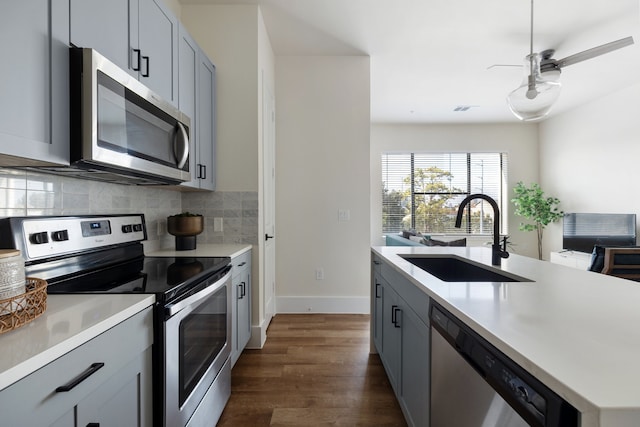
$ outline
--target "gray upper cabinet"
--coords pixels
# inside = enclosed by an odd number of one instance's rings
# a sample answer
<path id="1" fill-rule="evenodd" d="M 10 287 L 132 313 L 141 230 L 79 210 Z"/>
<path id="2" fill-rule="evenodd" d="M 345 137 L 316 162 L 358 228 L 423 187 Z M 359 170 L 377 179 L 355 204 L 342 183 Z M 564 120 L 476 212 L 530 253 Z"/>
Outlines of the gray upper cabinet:
<path id="1" fill-rule="evenodd" d="M 0 32 L 3 42 L 0 46 L 0 94 L 0 166 L 19 166 L 41 164 L 69 164 L 69 94 L 68 72 L 69 6 L 68 0 L 22 0 L 4 2 L 0 16 Z"/>
<path id="2" fill-rule="evenodd" d="M 77 47 L 87 47 L 95 49 L 124 70 L 130 70 L 129 50 L 130 42 L 129 38 L 130 16 L 129 0 L 112 0 L 108 1 L 96 0 L 70 0 L 70 42 Z M 133 75 L 137 76 L 137 72 L 129 71 Z"/>
<path id="3" fill-rule="evenodd" d="M 94 48 L 117 65 L 131 74 L 164 99 L 177 105 L 178 97 L 178 72 L 176 59 L 178 47 L 178 20 L 164 5 L 160 0 L 111 0 L 107 2 L 103 0 L 70 0 L 70 41 L 74 46 Z"/>
<path id="4" fill-rule="evenodd" d="M 178 65 L 176 60 L 178 47 L 178 20 L 164 5 L 161 0 L 139 0 L 139 26 L 138 30 L 140 58 L 141 60 L 138 67 L 140 71 L 140 81 L 157 93 L 166 100 L 177 105 L 178 99 Z M 136 55 L 132 58 L 132 62 L 137 62 L 137 51 Z"/>
<path id="5" fill-rule="evenodd" d="M 200 181 L 200 188 L 211 190 L 215 190 L 215 162 L 216 126 L 215 92 L 216 72 L 215 67 L 209 59 L 200 51 L 198 69 L 198 92 L 199 96 L 198 103 L 198 162 L 197 175 Z"/>
<path id="6" fill-rule="evenodd" d="M 179 38 L 179 109 L 191 118 L 190 147 L 190 171 L 192 178 L 190 182 L 181 184 L 187 187 L 208 190 L 215 190 L 215 172 L 214 168 L 215 144 L 215 67 L 184 28 L 180 25 Z"/>
<path id="7" fill-rule="evenodd" d="M 197 176 L 197 114 L 197 74 L 199 47 L 184 28 L 181 24 L 179 30 L 179 45 L 178 49 L 179 55 L 179 109 L 191 119 L 189 153 L 189 170 L 191 174 L 191 181 L 181 185 L 190 187 L 199 188 L 199 180 Z"/>

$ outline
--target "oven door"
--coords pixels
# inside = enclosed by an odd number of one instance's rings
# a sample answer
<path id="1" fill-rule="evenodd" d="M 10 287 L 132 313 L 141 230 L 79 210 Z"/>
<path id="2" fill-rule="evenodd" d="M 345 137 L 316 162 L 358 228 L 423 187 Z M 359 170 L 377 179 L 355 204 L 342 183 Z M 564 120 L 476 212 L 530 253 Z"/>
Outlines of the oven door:
<path id="1" fill-rule="evenodd" d="M 164 383 L 164 426 L 185 426 L 198 407 L 199 404 L 215 380 L 221 369 L 230 356 L 231 318 L 231 301 L 230 288 L 231 276 L 228 272 L 224 277 L 199 292 L 165 308 L 165 313 L 169 316 L 163 325 L 163 339 L 165 344 Z"/>

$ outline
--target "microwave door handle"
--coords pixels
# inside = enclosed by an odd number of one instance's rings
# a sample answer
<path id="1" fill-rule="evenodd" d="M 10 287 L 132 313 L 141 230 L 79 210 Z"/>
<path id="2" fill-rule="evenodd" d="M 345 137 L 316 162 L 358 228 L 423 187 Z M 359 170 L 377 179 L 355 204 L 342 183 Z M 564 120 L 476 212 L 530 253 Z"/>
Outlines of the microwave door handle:
<path id="1" fill-rule="evenodd" d="M 189 151 L 189 138 L 187 134 L 186 130 L 182 123 L 178 122 L 177 125 L 179 130 L 176 134 L 174 142 L 174 155 L 177 162 L 177 166 L 180 170 L 183 168 L 188 159 Z"/>

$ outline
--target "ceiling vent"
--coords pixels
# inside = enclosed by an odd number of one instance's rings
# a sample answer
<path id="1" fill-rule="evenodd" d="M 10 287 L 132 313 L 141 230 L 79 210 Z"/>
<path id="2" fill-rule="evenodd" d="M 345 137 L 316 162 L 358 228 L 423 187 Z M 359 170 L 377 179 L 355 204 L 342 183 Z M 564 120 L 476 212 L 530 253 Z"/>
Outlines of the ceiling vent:
<path id="1" fill-rule="evenodd" d="M 458 112 L 465 112 L 471 109 L 471 108 L 478 107 L 474 105 L 460 105 L 456 107 L 455 107 L 453 111 Z"/>

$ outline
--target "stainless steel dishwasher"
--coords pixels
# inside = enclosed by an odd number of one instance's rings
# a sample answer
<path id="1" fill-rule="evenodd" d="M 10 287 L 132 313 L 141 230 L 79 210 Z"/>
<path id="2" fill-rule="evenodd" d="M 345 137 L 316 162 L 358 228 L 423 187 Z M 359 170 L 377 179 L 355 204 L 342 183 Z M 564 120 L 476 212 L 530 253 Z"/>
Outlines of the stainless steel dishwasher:
<path id="1" fill-rule="evenodd" d="M 527 426 L 552 427 L 567 427 L 578 426 L 579 413 L 576 409 L 485 340 L 450 313 L 433 301 L 430 308 L 431 328 L 431 420 L 430 427 L 514 427 Z"/>

